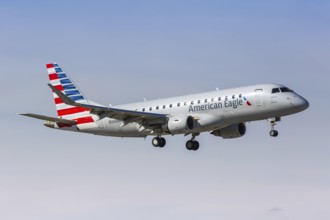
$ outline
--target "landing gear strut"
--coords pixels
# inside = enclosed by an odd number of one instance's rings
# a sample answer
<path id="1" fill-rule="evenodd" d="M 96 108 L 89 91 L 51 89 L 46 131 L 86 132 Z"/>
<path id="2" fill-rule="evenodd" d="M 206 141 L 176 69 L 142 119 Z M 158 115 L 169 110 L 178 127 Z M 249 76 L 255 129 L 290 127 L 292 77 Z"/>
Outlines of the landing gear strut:
<path id="1" fill-rule="evenodd" d="M 194 134 L 193 133 L 191 140 L 189 140 L 186 142 L 186 146 L 187 150 L 193 150 L 195 151 L 199 149 L 199 142 L 195 140 L 196 135 Z"/>
<path id="2" fill-rule="evenodd" d="M 271 129 L 269 133 L 271 137 L 277 137 L 279 133 L 277 130 L 275 130 L 276 121 L 277 122 L 281 120 L 279 117 L 274 117 L 276 118 L 269 119 L 271 127 Z"/>
<path id="3" fill-rule="evenodd" d="M 166 145 L 166 141 L 165 138 L 160 137 L 162 136 L 158 136 L 152 139 L 152 145 L 155 147 L 161 147 L 161 148 L 165 146 Z"/>

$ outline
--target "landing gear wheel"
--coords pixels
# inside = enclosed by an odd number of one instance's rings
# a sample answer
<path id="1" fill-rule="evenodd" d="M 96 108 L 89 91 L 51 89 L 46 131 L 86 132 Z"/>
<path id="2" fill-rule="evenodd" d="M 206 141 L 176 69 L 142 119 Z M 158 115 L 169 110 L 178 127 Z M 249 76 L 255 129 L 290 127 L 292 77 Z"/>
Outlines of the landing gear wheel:
<path id="1" fill-rule="evenodd" d="M 271 130 L 270 132 L 270 136 L 275 137 L 279 136 L 278 135 L 278 131 L 276 130 Z"/>
<path id="2" fill-rule="evenodd" d="M 194 145 L 194 141 L 190 140 L 189 139 L 186 143 L 186 146 L 187 150 L 193 150 Z"/>
<path id="3" fill-rule="evenodd" d="M 152 145 L 155 147 L 159 147 L 161 143 L 161 138 L 157 137 L 156 137 L 152 139 Z"/>
<path id="4" fill-rule="evenodd" d="M 186 146 L 187 150 L 193 150 L 195 151 L 199 149 L 199 142 L 194 140 L 190 140 L 186 142 Z"/>
<path id="5" fill-rule="evenodd" d="M 199 142 L 198 141 L 194 141 L 193 151 L 194 150 L 195 151 L 199 149 Z"/>
<path id="6" fill-rule="evenodd" d="M 161 147 L 161 148 L 165 146 L 166 145 L 166 141 L 164 137 L 163 139 L 161 136 L 160 141 L 159 147 Z"/>
<path id="7" fill-rule="evenodd" d="M 152 145 L 155 147 L 161 147 L 161 148 L 165 146 L 166 145 L 166 141 L 165 138 L 160 137 L 156 137 L 152 139 Z"/>

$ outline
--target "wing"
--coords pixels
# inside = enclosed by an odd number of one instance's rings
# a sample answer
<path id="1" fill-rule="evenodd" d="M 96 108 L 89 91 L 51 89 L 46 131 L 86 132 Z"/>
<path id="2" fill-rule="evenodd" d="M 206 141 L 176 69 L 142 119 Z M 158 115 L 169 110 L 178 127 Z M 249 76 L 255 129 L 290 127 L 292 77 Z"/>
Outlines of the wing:
<path id="1" fill-rule="evenodd" d="M 141 131 L 147 128 L 151 128 L 152 129 L 160 126 L 168 121 L 168 116 L 165 114 L 159 114 L 151 113 L 121 109 L 120 109 L 98 105 L 84 104 L 75 102 L 52 85 L 48 84 L 49 87 L 62 99 L 64 103 L 70 105 L 84 108 L 89 109 L 91 114 L 95 114 L 102 118 L 107 117 L 112 118 L 123 121 L 123 126 L 133 122 L 139 123 L 141 126 Z"/>
<path id="2" fill-rule="evenodd" d="M 78 123 L 74 120 L 70 120 L 58 118 L 50 117 L 51 116 L 46 116 L 35 114 L 27 113 L 23 113 L 25 114 L 18 114 L 20 115 L 34 118 L 44 120 L 55 122 L 67 124 L 75 124 Z"/>

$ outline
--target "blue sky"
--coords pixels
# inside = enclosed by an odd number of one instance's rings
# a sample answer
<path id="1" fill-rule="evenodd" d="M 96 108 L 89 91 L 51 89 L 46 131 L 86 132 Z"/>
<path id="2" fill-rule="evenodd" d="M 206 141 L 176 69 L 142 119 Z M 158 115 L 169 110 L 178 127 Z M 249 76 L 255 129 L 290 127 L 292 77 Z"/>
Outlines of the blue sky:
<path id="1" fill-rule="evenodd" d="M 328 129 L 329 119 L 328 84 L 330 80 L 330 1 L 282 1 L 9 1 L 0 3 L 0 71 L 2 83 L 0 90 L 2 105 L 1 111 L 0 166 L 0 219 L 9 220 L 28 219 L 147 219 L 215 219 L 238 220 L 244 219 L 281 220 L 328 220 L 330 215 L 330 189 Z M 54 61 L 59 63 L 80 87 L 88 98 L 104 104 L 118 104 L 193 93 L 252 84 L 274 82 L 287 85 L 308 99 L 311 105 L 308 111 L 282 119 L 277 128 L 281 134 L 276 140 L 268 136 L 269 126 L 266 121 L 248 123 L 246 136 L 233 140 L 225 140 L 206 134 L 199 136 L 201 147 L 197 152 L 188 152 L 184 146 L 187 137 L 175 136 L 167 139 L 167 145 L 163 150 L 151 147 L 151 140 L 110 138 L 56 131 L 43 127 L 41 121 L 16 116 L 20 112 L 31 112 L 54 116 L 55 110 L 47 82 L 45 63 Z"/>

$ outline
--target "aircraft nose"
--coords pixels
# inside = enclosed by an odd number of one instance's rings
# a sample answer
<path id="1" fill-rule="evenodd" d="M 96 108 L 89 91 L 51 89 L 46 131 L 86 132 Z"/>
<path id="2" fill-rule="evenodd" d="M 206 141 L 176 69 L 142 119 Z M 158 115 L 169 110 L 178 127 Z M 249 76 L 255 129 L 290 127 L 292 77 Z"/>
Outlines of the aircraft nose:
<path id="1" fill-rule="evenodd" d="M 299 95 L 295 101 L 295 106 L 301 111 L 302 111 L 308 108 L 309 106 L 309 102 L 304 98 L 300 96 Z"/>

